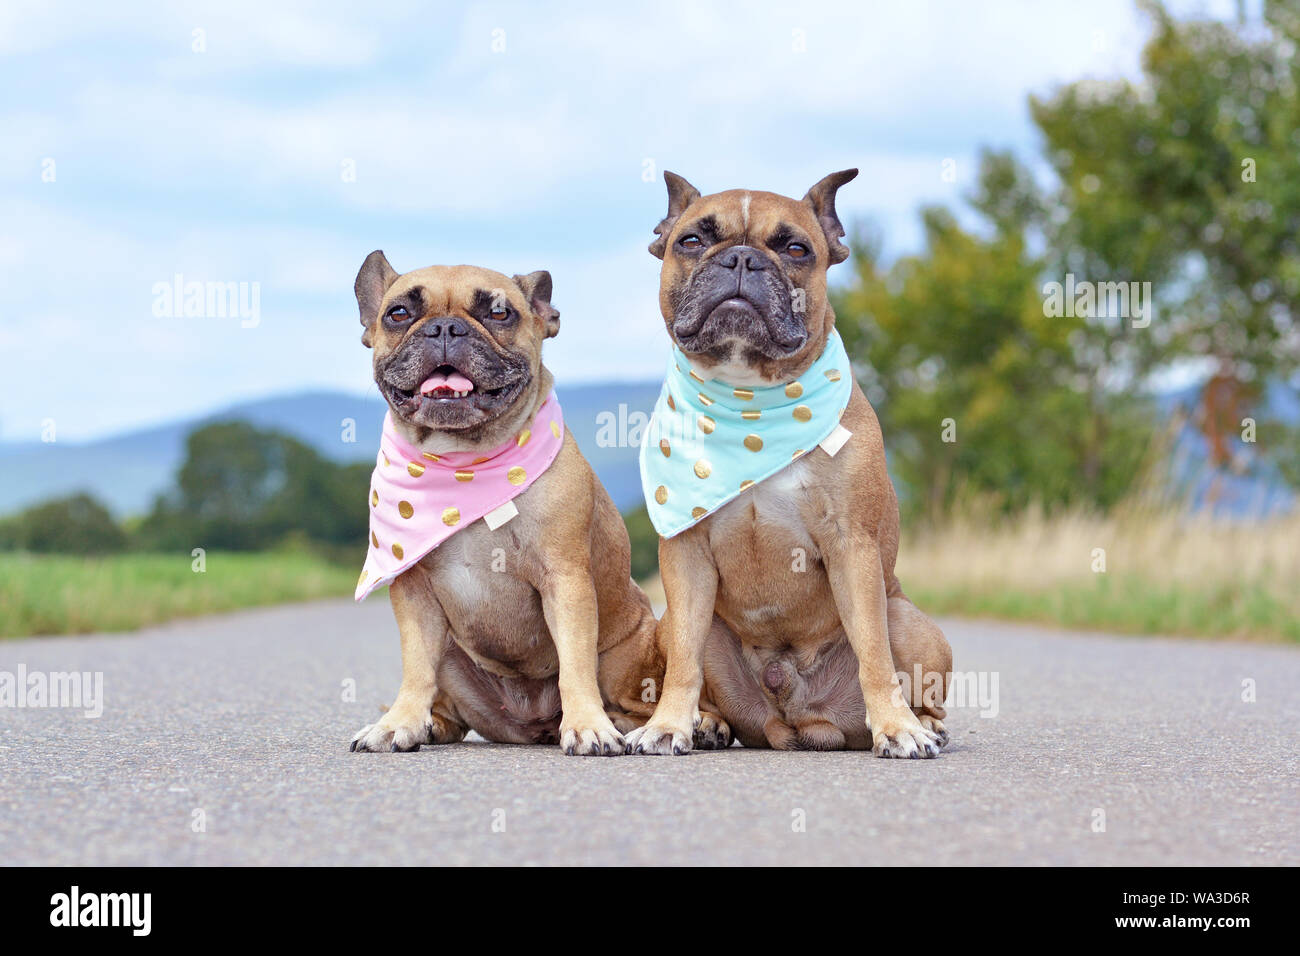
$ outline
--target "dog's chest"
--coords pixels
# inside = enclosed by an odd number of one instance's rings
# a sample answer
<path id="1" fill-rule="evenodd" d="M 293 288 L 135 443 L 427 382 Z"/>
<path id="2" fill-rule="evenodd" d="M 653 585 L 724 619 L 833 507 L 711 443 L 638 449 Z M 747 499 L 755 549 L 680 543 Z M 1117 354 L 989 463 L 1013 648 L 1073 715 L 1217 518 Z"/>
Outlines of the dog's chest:
<path id="1" fill-rule="evenodd" d="M 524 576 L 524 565 L 531 559 L 518 533 L 507 524 L 492 532 L 482 522 L 447 539 L 422 562 L 457 643 L 482 667 L 501 676 L 545 677 L 555 672 L 557 655 L 545 621 L 540 595 Z"/>
<path id="2" fill-rule="evenodd" d="M 778 541 L 808 548 L 814 547 L 803 513 L 812 470 L 806 461 L 800 459 L 727 503 L 714 515 L 710 538 L 717 552 L 719 543 L 737 541 L 774 543 Z"/>
<path id="3" fill-rule="evenodd" d="M 810 613 L 821 617 L 830 606 L 828 584 L 820 552 L 809 529 L 808 520 L 812 466 L 801 459 L 729 502 L 711 518 L 710 543 L 719 573 L 718 612 L 738 634 L 761 643 L 781 643 L 819 623 L 807 619 Z"/>

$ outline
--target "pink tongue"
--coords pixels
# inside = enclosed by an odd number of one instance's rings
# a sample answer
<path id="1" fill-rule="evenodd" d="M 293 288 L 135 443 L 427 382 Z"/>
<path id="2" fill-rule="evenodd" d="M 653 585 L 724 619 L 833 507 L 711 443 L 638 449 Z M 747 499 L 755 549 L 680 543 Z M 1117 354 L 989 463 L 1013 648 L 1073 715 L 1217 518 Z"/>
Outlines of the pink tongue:
<path id="1" fill-rule="evenodd" d="M 441 388 L 456 391 L 472 391 L 474 387 L 472 382 L 461 374 L 454 372 L 450 375 L 435 373 L 423 382 L 419 388 L 420 394 L 428 395 Z"/>

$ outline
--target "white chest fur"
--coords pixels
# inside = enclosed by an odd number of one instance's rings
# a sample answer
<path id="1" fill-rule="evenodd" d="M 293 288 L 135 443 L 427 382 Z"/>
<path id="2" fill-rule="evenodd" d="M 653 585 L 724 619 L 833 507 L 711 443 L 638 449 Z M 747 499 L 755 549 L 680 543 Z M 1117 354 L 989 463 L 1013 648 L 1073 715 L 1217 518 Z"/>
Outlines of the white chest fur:
<path id="1" fill-rule="evenodd" d="M 737 522 L 754 523 L 765 526 L 775 526 L 802 546 L 811 547 L 812 543 L 802 512 L 807 500 L 813 470 L 805 456 L 730 501 L 719 510 L 713 519 L 715 528 L 729 536 L 737 530 L 734 526 Z"/>

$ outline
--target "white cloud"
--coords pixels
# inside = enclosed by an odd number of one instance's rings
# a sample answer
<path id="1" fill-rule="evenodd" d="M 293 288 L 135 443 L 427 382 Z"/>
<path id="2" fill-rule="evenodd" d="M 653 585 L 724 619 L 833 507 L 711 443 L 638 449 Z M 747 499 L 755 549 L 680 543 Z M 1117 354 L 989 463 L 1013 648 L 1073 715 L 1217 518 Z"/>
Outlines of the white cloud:
<path id="1" fill-rule="evenodd" d="M 139 6 L 59 5 L 11 0 L 0 8 L 0 80 L 14 93 L 0 111 L 0 280 L 0 380 L 4 380 L 3 435 L 31 434 L 39 418 L 54 415 L 69 438 L 196 412 L 242 398 L 314 386 L 366 389 L 370 363 L 359 343 L 351 283 L 363 255 L 381 246 L 402 271 L 435 262 L 470 261 L 511 273 L 546 267 L 554 274 L 563 333 L 547 347 L 548 361 L 562 381 L 658 377 L 667 349 L 657 305 L 657 264 L 644 250 L 666 201 L 658 172 L 672 167 L 707 192 L 741 185 L 798 194 L 830 170 L 858 165 L 863 175 L 840 194 L 845 221 L 870 217 L 882 225 L 890 251 L 912 249 L 920 239 L 915 210 L 921 202 L 954 202 L 970 184 L 980 143 L 1034 149 L 1025 97 L 1081 75 L 1135 75 L 1143 31 L 1132 3 L 832 4 L 478 5 L 466 8 L 417 4 L 284 6 L 247 2 Z M 251 331 L 219 320 L 158 321 L 150 314 L 150 288 L 177 272 L 204 280 L 262 282 L 264 321 Z M 40 183 L 40 162 L 47 155 L 58 161 L 58 182 Z M 939 163 L 949 156 L 958 161 L 958 183 L 942 182 Z M 342 160 L 356 161 L 357 182 L 342 182 Z M 206 53 L 190 50 L 194 28 L 205 30 Z M 505 52 L 491 49 L 495 29 L 505 30 Z M 641 179 L 644 160 L 654 162 L 654 181 Z"/>

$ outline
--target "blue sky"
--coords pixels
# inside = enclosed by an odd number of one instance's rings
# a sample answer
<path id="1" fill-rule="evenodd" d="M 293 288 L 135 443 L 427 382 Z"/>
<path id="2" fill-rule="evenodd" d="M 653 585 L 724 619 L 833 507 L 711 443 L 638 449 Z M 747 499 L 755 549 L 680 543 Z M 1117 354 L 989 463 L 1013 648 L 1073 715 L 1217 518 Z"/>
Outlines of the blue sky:
<path id="1" fill-rule="evenodd" d="M 840 193 L 844 220 L 876 223 L 891 253 L 911 251 L 920 240 L 915 209 L 924 202 L 955 202 L 969 186 L 981 144 L 1036 153 L 1026 96 L 1081 77 L 1135 77 L 1146 26 L 1130 1 L 960 3 L 652 3 L 603 5 L 328 3 L 292 10 L 270 3 L 68 4 L 5 0 L 0 24 L 0 440 L 32 439 L 51 418 L 61 439 L 84 440 L 221 407 L 233 401 L 317 387 L 369 391 L 369 354 L 361 345 L 352 282 L 365 254 L 382 247 L 399 272 L 434 263 L 470 262 L 510 273 L 550 269 L 563 319 L 545 359 L 562 382 L 657 378 L 668 349 L 657 307 L 657 262 L 644 249 L 666 203 L 661 171 L 672 168 L 705 192 L 743 186 L 798 195 L 827 172 L 856 165 L 863 174 Z M 179 272 L 188 280 L 260 283 L 260 321 L 249 329 L 234 318 L 156 316 L 153 289 Z M 956 160 L 957 182 L 940 176 L 947 158 Z"/>

